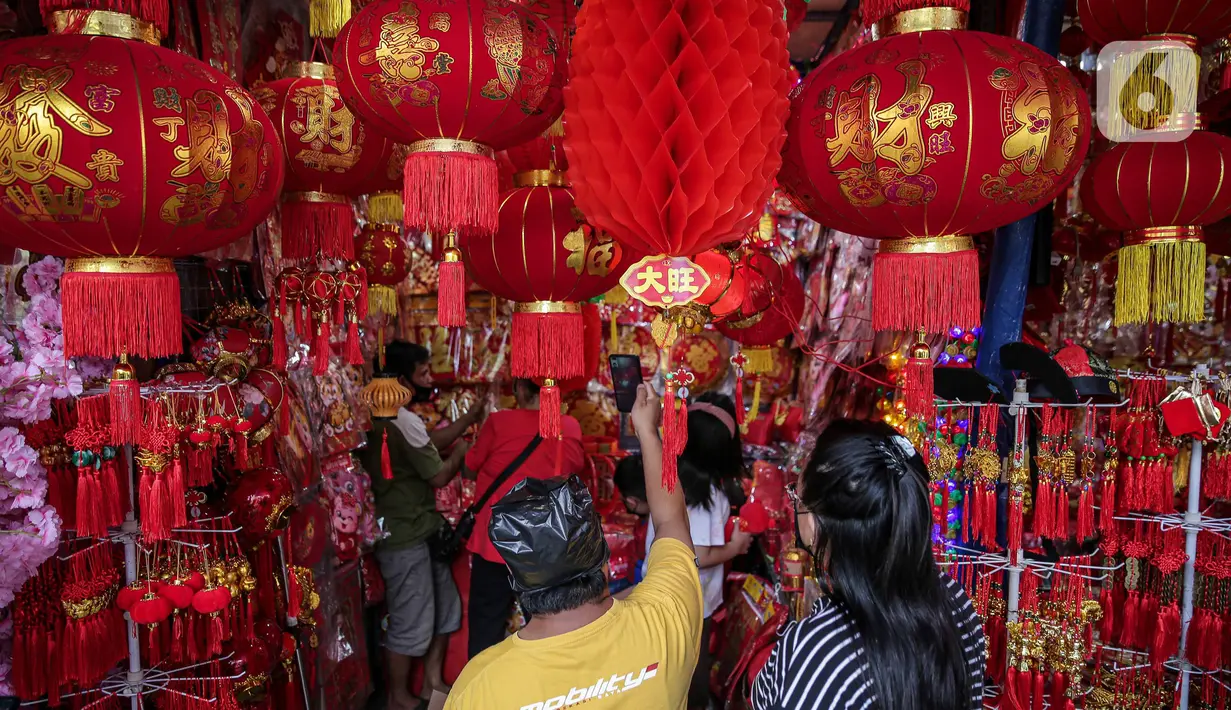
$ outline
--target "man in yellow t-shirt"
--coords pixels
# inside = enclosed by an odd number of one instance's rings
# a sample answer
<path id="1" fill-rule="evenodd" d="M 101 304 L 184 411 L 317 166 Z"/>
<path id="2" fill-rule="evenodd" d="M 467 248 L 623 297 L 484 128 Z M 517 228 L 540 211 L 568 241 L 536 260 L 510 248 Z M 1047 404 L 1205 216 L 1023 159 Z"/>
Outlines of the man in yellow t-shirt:
<path id="1" fill-rule="evenodd" d="M 648 557 L 646 577 L 625 601 L 614 600 L 607 594 L 606 567 L 608 554 L 599 520 L 585 487 L 574 477 L 566 481 L 525 481 L 494 507 L 490 537 L 508 566 L 522 607 L 531 619 L 521 631 L 471 660 L 452 688 L 445 710 L 560 710 L 584 703 L 587 710 L 684 710 L 698 653 L 702 624 L 702 595 L 682 489 L 667 492 L 660 486 L 662 449 L 657 433 L 660 402 L 648 386 L 641 386 L 631 415 L 642 449 L 648 501 L 657 536 Z"/>

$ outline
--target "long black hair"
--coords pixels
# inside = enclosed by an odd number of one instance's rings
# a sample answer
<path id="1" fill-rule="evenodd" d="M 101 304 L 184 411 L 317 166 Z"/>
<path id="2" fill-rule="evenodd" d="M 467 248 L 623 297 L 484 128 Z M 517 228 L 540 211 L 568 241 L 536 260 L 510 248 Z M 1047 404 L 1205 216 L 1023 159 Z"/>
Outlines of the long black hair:
<path id="1" fill-rule="evenodd" d="M 934 559 L 931 544 L 932 520 L 925 464 L 905 438 L 883 423 L 837 420 L 822 433 L 802 478 L 801 502 L 814 516 L 818 526 L 814 555 L 820 561 L 828 551 L 826 593 L 849 613 L 861 635 L 881 710 L 952 710 L 969 706 L 972 687 L 954 614 L 955 601 L 947 590 Z"/>
<path id="2" fill-rule="evenodd" d="M 742 491 L 739 482 L 745 475 L 738 427 L 732 432 L 721 419 L 700 409 L 690 409 L 688 419 L 688 439 L 679 461 L 679 476 L 687 505 L 708 508 L 712 508 L 714 488 L 721 489 L 733 505 L 742 505 Z M 729 397 L 713 393 L 707 393 L 698 397 L 697 401 L 713 405 L 723 410 L 735 421 L 734 405 Z"/>

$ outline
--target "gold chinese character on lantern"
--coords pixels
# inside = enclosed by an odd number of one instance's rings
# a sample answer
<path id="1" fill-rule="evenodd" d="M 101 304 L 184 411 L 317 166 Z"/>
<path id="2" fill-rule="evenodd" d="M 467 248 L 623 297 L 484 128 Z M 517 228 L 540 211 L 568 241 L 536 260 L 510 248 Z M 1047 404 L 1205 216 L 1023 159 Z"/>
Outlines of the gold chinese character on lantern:
<path id="1" fill-rule="evenodd" d="M 307 147 L 293 156 L 306 165 L 317 169 L 343 171 L 352 167 L 359 157 L 354 141 L 355 117 L 342 102 L 338 89 L 331 85 L 314 85 L 297 89 L 291 100 L 305 115 L 305 120 L 292 121 L 290 128 Z"/>
<path id="2" fill-rule="evenodd" d="M 591 276 L 606 277 L 620 254 L 618 245 L 605 234 L 597 234 L 591 225 L 583 223 L 575 229 L 567 233 L 561 244 L 569 253 L 565 265 L 579 275 L 584 272 Z"/>
<path id="3" fill-rule="evenodd" d="M 672 257 L 659 255 L 644 258 L 626 271 L 620 282 L 626 291 L 634 298 L 649 306 L 661 308 L 683 305 L 695 300 L 710 284 L 710 277 L 697 264 L 686 257 L 678 256 Z"/>

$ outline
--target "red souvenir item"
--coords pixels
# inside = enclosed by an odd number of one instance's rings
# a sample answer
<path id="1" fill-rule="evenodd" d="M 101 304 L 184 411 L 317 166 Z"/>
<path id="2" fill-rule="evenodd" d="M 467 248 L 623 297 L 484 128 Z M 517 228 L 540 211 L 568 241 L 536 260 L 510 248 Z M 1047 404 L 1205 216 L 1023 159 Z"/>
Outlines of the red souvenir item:
<path id="1" fill-rule="evenodd" d="M 743 236 L 754 227 L 779 167 L 789 84 L 786 28 L 781 5 L 757 0 L 677 0 L 671 3 L 653 0 L 587 2 L 578 15 L 569 82 L 565 89 L 568 160 L 575 177 L 578 204 L 593 224 L 627 245 L 647 254 L 691 255 Z"/>
<path id="2" fill-rule="evenodd" d="M 1083 207 L 1103 227 L 1124 232 L 1124 245 L 1119 252 L 1115 312 L 1116 325 L 1151 322 L 1198 322 L 1204 319 L 1206 252 L 1202 227 L 1231 214 L 1231 182 L 1223 179 L 1231 165 L 1231 139 L 1200 129 L 1180 142 L 1121 143 L 1092 160 L 1084 175 L 1080 193 Z"/>
<path id="3" fill-rule="evenodd" d="M 0 104 L 0 152 L 8 156 L 0 218 L 0 239 L 11 245 L 68 258 L 62 282 L 65 351 L 68 356 L 165 356 L 182 351 L 179 283 L 171 259 L 225 245 L 251 230 L 272 208 L 283 179 L 278 137 L 268 118 L 242 88 L 218 72 L 189 57 L 158 46 L 160 32 L 144 22 L 99 12 L 58 13 L 53 32 L 78 32 L 5 41 L 0 52 L 5 89 Z"/>
<path id="4" fill-rule="evenodd" d="M 331 65 L 320 62 L 293 62 L 286 67 L 282 78 L 264 85 L 253 92 L 282 137 L 287 171 L 282 218 L 282 256 L 287 259 L 332 258 L 351 259 L 355 219 L 351 198 L 361 193 L 355 191 L 369 175 L 380 168 L 390 142 L 377 132 L 367 127 L 343 104 Z"/>
<path id="5" fill-rule="evenodd" d="M 749 424 L 759 416 L 762 388 L 762 377 L 774 371 L 774 344 L 795 332 L 803 315 L 805 296 L 802 284 L 792 269 L 780 269 L 781 280 L 779 290 L 774 293 L 772 301 L 763 312 L 746 319 L 715 324 L 718 331 L 742 345 L 741 352 L 731 360 L 737 369 L 735 399 L 737 418 L 742 430 L 747 433 Z M 745 416 L 743 389 L 743 379 L 745 372 L 754 376 L 754 389 L 751 407 Z"/>
<path id="6" fill-rule="evenodd" d="M 447 327 L 461 326 L 465 320 L 465 278 L 455 238 L 494 233 L 498 227 L 497 168 L 493 152 L 517 143 L 527 122 L 547 126 L 555 119 L 547 112 L 552 83 L 564 80 L 555 67 L 557 44 L 547 26 L 529 11 L 503 0 L 430 1 L 377 0 L 364 8 L 343 28 L 336 41 L 333 59 L 340 89 L 349 106 L 384 135 L 410 144 L 404 174 L 405 224 L 413 229 L 432 232 L 444 259 L 440 282 L 440 323 Z"/>
<path id="7" fill-rule="evenodd" d="M 528 143 L 545 134 L 555 143 L 562 144 L 563 127 L 559 117 L 564 108 L 563 88 L 568 78 L 568 69 L 572 54 L 572 40 L 576 30 L 576 19 L 579 4 L 574 0 L 513 0 L 542 21 L 550 30 L 556 42 L 555 73 L 541 108 L 543 112 L 539 117 L 525 122 L 519 131 L 508 139 L 514 145 Z"/>
<path id="8" fill-rule="evenodd" d="M 288 526 L 293 508 L 293 491 L 290 480 L 280 471 L 271 467 L 258 467 L 245 472 L 228 492 L 227 501 L 234 517 L 245 535 L 252 541 L 267 540 Z"/>
<path id="9" fill-rule="evenodd" d="M 780 183 L 807 215 L 831 228 L 883 240 L 875 261 L 872 319 L 875 329 L 942 331 L 954 326 L 970 329 L 980 324 L 978 259 L 970 236 L 1014 221 L 1038 211 L 1066 187 L 1082 163 L 1088 144 L 1090 116 L 1087 100 L 1069 70 L 1044 52 L 1013 38 L 965 30 L 966 13 L 944 2 L 891 0 L 864 7 L 865 24 L 875 23 L 881 38 L 841 54 L 811 73 L 793 101 Z"/>
<path id="10" fill-rule="evenodd" d="M 1120 40 L 1134 40 L 1149 36 L 1182 41 L 1184 35 L 1193 37 L 1201 44 L 1209 44 L 1231 32 L 1231 7 L 1225 3 L 1206 0 L 1172 0 L 1162 3 L 1145 0 L 1077 0 L 1077 11 L 1081 20 L 1081 27 L 1096 43 L 1103 44 Z"/>
<path id="11" fill-rule="evenodd" d="M 247 329 L 229 326 L 219 326 L 208 331 L 190 346 L 189 351 L 194 361 L 203 366 L 208 373 L 226 382 L 231 383 L 244 378 L 252 368 L 268 363 L 270 355 L 269 342 L 256 336 Z"/>
<path id="12" fill-rule="evenodd" d="M 374 312 L 396 316 L 398 311 L 397 294 L 394 288 L 407 277 L 409 265 L 409 250 L 406 240 L 401 236 L 401 226 L 371 222 L 364 226 L 355 240 L 355 257 L 366 273 L 370 308 Z"/>

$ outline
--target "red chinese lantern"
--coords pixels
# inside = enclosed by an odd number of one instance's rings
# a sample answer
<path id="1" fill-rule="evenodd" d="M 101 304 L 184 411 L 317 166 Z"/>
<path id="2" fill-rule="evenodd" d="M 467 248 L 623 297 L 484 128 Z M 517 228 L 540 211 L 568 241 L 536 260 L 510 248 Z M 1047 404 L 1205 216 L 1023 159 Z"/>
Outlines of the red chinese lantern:
<path id="1" fill-rule="evenodd" d="M 569 84 L 565 87 L 568 134 L 565 146 L 581 209 L 593 224 L 639 252 L 677 256 L 693 255 L 742 236 L 754 227 L 779 167 L 789 85 L 785 27 L 781 5 L 760 0 L 659 2 L 652 0 L 586 2 L 579 13 Z"/>
<path id="2" fill-rule="evenodd" d="M 441 0 L 406 3 L 399 0 L 380 0 L 365 7 L 342 30 L 335 45 L 334 60 L 339 86 L 348 105 L 389 137 L 410 144 L 404 175 L 405 224 L 410 228 L 433 233 L 444 258 L 440 278 L 439 321 L 444 326 L 460 326 L 465 320 L 465 277 L 455 239 L 494 233 L 499 225 L 495 152 L 514 144 L 527 121 L 549 125 L 555 116 L 545 115 L 553 81 L 563 80 L 554 70 L 557 45 L 546 25 L 531 13 L 504 0 Z"/>
<path id="3" fill-rule="evenodd" d="M 827 226 L 882 241 L 874 266 L 873 325 L 876 329 L 944 331 L 953 326 L 969 329 L 980 324 L 978 259 L 970 235 L 1007 224 L 1041 209 L 1066 187 L 1082 163 L 1088 144 L 1090 116 L 1086 98 L 1067 69 L 1042 51 L 1012 38 L 964 30 L 967 13 L 941 2 L 910 2 L 906 12 L 895 12 L 906 0 L 892 0 L 864 7 L 865 23 L 874 24 L 881 39 L 842 53 L 808 76 L 802 90 L 793 100 L 780 183 L 807 215 Z"/>
<path id="4" fill-rule="evenodd" d="M 407 145 L 386 141 L 385 151 L 380 160 L 379 165 L 358 191 L 365 196 L 365 214 L 368 221 L 401 228 L 404 218 L 404 211 L 402 199 L 403 170 L 409 150 Z"/>
<path id="5" fill-rule="evenodd" d="M 502 196 L 500 230 L 493 236 L 472 235 L 461 244 L 466 264 L 475 281 L 497 297 L 517 302 L 512 322 L 511 367 L 512 376 L 545 380 L 540 408 L 544 412 L 560 410 L 551 406 L 552 398 L 560 395 L 555 381 L 579 377 L 584 373 L 584 352 L 578 345 L 585 339 L 581 303 L 606 292 L 616 284 L 634 256 L 605 234 L 592 228 L 575 206 L 573 193 L 562 174 L 542 169 L 519 174 L 515 181 L 519 186 Z M 545 437 L 557 435 L 552 423 L 544 419 Z"/>
<path id="6" fill-rule="evenodd" d="M 715 326 L 719 332 L 741 344 L 741 353 L 732 360 L 736 367 L 736 409 L 741 427 L 746 429 L 748 423 L 756 419 L 759 413 L 763 377 L 774 370 L 774 347 L 778 342 L 796 331 L 804 312 L 805 294 L 802 284 L 792 268 L 780 268 L 777 273 L 767 269 L 749 273 L 749 281 L 776 282 L 776 287 L 770 290 L 772 302 L 762 311 L 746 319 L 719 323 Z M 746 417 L 743 402 L 743 377 L 746 372 L 754 377 L 754 391 L 752 405 Z M 760 286 L 750 286 L 750 292 L 762 293 Z"/>
<path id="7" fill-rule="evenodd" d="M 1195 38 L 1197 43 L 1204 45 L 1216 41 L 1231 32 L 1231 6 L 1224 2 L 1205 0 L 1171 0 L 1164 2 L 1145 0 L 1077 0 L 1077 8 L 1083 30 L 1096 42 L 1102 44 L 1122 40 L 1133 40 L 1150 36 L 1169 39 L 1180 39 L 1183 34 Z"/>
<path id="8" fill-rule="evenodd" d="M 1208 131 L 1196 131 L 1180 142 L 1121 143 L 1095 158 L 1085 173 L 1080 193 L 1083 207 L 1101 226 L 1124 233 L 1124 245 L 1119 251 L 1115 313 L 1116 325 L 1149 322 L 1198 322 L 1204 319 L 1206 252 L 1202 228 L 1231 214 L 1231 181 L 1224 179 L 1231 169 L 1231 139 Z"/>
<path id="9" fill-rule="evenodd" d="M 282 256 L 287 259 L 351 258 L 355 221 L 352 198 L 362 194 L 356 190 L 368 176 L 381 169 L 391 142 L 362 123 L 342 102 L 331 65 L 319 62 L 294 62 L 287 67 L 282 78 L 261 86 L 254 93 L 266 113 L 271 117 L 283 140 L 287 172 L 282 211 Z"/>
<path id="10" fill-rule="evenodd" d="M 0 105 L 0 183 L 5 189 L 0 201 L 0 239 L 11 245 L 68 258 L 62 283 L 65 351 L 68 356 L 167 356 L 182 351 L 179 283 L 171 259 L 223 246 L 249 231 L 271 211 L 283 180 L 279 140 L 271 123 L 245 90 L 220 73 L 191 58 L 159 46 L 156 28 L 137 19 L 105 12 L 65 11 L 53 14 L 52 29 L 81 32 L 5 41 L 0 47 L 4 92 Z"/>
<path id="11" fill-rule="evenodd" d="M 559 141 L 563 134 L 563 126 L 559 117 L 564 108 L 563 87 L 567 81 L 572 52 L 572 40 L 576 30 L 576 18 L 579 4 L 573 0 L 512 0 L 538 18 L 548 27 L 556 41 L 555 76 L 550 84 L 541 115 L 525 122 L 517 133 L 508 140 L 515 145 L 531 142 L 535 138 L 545 134 Z"/>
<path id="12" fill-rule="evenodd" d="M 375 312 L 396 317 L 398 310 L 396 287 L 407 277 L 409 265 L 409 250 L 406 240 L 401 236 L 400 226 L 372 222 L 362 228 L 355 240 L 355 258 L 365 271 L 367 277 L 370 309 Z"/>

